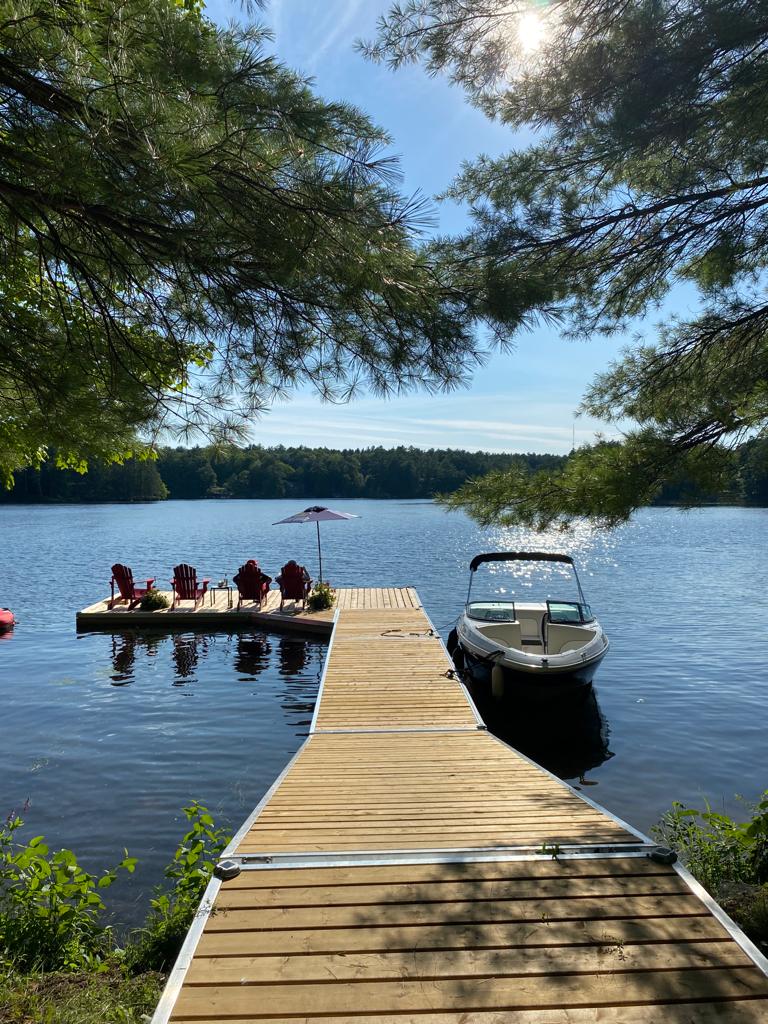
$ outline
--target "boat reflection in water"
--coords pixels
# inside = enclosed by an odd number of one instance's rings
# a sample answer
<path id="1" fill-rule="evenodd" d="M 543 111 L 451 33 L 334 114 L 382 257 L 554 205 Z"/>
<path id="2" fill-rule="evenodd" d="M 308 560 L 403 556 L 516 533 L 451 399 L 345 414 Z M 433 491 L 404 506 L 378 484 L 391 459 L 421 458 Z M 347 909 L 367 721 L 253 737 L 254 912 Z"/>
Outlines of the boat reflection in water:
<path id="1" fill-rule="evenodd" d="M 489 731 L 549 771 L 563 779 L 577 779 L 581 785 L 596 785 L 596 781 L 585 777 L 588 772 L 599 767 L 615 755 L 609 748 L 609 726 L 600 708 L 595 690 L 591 685 L 568 695 L 560 695 L 557 702 L 527 701 L 517 695 L 498 700 L 490 696 L 485 688 L 469 685 L 470 692 Z"/>

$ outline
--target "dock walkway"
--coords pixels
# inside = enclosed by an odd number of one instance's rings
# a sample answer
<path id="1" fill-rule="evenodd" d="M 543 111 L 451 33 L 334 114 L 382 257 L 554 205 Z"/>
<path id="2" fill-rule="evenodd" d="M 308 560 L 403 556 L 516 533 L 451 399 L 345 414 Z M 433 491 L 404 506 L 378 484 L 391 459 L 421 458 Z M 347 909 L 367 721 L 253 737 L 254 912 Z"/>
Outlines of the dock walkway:
<path id="1" fill-rule="evenodd" d="M 155 1014 L 152 1024 L 289 1021 L 311 1024 L 668 1024 L 756 1023 L 768 1019 L 768 962 L 683 868 L 649 859 L 652 842 L 487 732 L 414 592 L 411 606 L 384 604 L 384 591 L 368 591 L 339 608 L 309 737 L 235 837 L 226 853 L 241 869 L 236 878 L 212 882 Z"/>

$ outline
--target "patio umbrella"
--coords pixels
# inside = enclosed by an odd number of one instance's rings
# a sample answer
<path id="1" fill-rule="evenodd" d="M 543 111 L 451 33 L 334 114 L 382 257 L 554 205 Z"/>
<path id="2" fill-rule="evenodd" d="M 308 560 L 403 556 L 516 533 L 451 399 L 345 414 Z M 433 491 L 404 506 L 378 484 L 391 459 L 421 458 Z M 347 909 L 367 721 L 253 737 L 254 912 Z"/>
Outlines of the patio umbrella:
<path id="1" fill-rule="evenodd" d="M 294 523 L 306 523 L 315 522 L 317 530 L 317 539 L 319 563 L 319 579 L 322 583 L 322 557 L 321 552 L 320 529 L 319 525 L 321 521 L 347 520 L 359 517 L 352 514 L 336 511 L 320 506 L 312 506 L 306 509 L 273 524 L 278 525 Z"/>

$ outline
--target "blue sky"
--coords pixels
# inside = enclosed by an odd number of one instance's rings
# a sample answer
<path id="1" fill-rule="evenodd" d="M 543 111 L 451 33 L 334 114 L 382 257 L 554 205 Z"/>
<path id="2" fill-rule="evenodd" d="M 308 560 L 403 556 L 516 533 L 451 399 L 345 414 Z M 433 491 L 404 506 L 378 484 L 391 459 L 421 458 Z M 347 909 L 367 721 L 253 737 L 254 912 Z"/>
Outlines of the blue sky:
<path id="1" fill-rule="evenodd" d="M 572 416 L 592 377 L 620 352 L 623 339 L 596 337 L 588 342 L 565 341 L 552 327 L 542 327 L 520 335 L 514 352 L 494 355 L 475 375 L 471 388 L 444 395 L 415 394 L 386 401 L 368 397 L 343 406 L 325 404 L 308 391 L 299 391 L 289 402 L 278 404 L 253 426 L 252 437 L 257 443 L 325 445 L 329 447 L 411 444 L 421 447 L 450 447 L 515 452 L 566 452 L 571 448 L 574 428 L 577 444 L 592 440 L 596 431 L 613 432 L 594 420 Z M 404 191 L 436 195 L 449 184 L 463 161 L 484 153 L 494 156 L 512 148 L 512 132 L 490 121 L 468 104 L 462 91 L 441 79 L 432 79 L 418 65 L 394 72 L 366 61 L 354 48 L 355 39 L 373 37 L 377 17 L 387 9 L 386 0 L 273 0 L 266 10 L 256 12 L 255 18 L 274 32 L 273 51 L 283 62 L 314 80 L 315 89 L 325 98 L 352 101 L 386 129 L 393 140 L 391 151 L 400 156 Z M 222 24 L 245 16 L 238 0 L 209 0 L 206 14 Z M 458 230 L 467 222 L 464 210 L 452 204 L 435 204 L 440 232 Z"/>

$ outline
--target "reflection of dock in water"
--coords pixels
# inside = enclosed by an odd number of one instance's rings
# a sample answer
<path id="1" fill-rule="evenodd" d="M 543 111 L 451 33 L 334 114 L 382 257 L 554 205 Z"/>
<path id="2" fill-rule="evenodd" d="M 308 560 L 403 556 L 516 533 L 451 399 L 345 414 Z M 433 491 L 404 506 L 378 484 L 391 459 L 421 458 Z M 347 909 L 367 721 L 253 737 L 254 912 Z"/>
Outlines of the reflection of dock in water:
<path id="1" fill-rule="evenodd" d="M 550 702 L 528 701 L 515 694 L 498 701 L 491 696 L 487 688 L 468 686 L 483 719 L 492 733 L 562 779 L 582 779 L 588 771 L 596 769 L 615 755 L 609 748 L 609 726 L 600 708 L 596 692 L 592 686 L 559 695 Z"/>
<path id="2" fill-rule="evenodd" d="M 121 632 L 110 637 L 112 670 L 109 677 L 112 687 L 125 687 L 137 681 L 137 660 L 150 657 L 159 661 L 168 660 L 168 673 L 163 680 L 174 687 L 187 687 L 201 682 L 209 654 L 224 647 L 223 655 L 234 667 L 236 683 L 259 683 L 265 676 L 272 688 L 275 701 L 283 709 L 287 723 L 304 735 L 310 723 L 315 704 L 322 663 L 317 640 L 256 631 L 233 634 L 146 630 Z"/>
<path id="3" fill-rule="evenodd" d="M 154 1024 L 233 1022 L 239 1024 L 414 1024 L 713 1024 L 718 1020 L 758 1024 L 768 1008 L 768 962 L 692 878 L 645 837 L 486 730 L 422 608 L 383 607 L 371 596 L 362 607 L 339 609 L 309 738 L 233 839 L 205 896 L 154 1017 Z M 601 733 L 597 704 L 581 710 Z M 596 760 L 583 750 L 579 765 Z"/>

